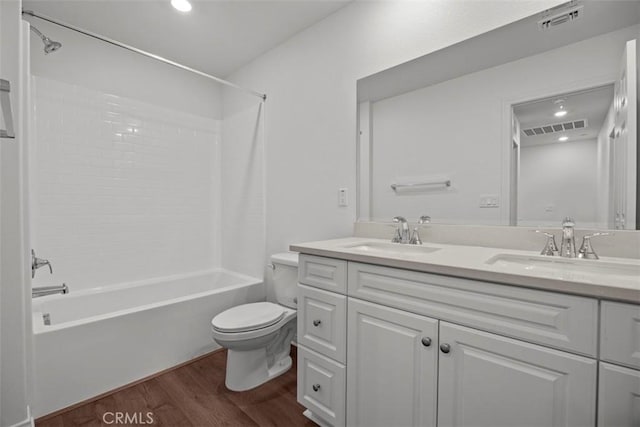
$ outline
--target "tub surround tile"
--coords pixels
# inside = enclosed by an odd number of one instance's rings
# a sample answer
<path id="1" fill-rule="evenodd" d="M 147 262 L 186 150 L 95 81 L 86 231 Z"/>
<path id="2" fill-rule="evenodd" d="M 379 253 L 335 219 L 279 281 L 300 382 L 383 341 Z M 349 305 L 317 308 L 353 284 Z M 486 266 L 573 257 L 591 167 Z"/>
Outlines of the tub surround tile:
<path id="1" fill-rule="evenodd" d="M 54 268 L 54 276 L 38 271 L 35 286 L 66 282 L 72 291 L 168 275 L 208 269 L 220 264 L 218 209 L 220 194 L 220 121 L 86 88 L 36 76 L 34 80 L 34 138 L 29 152 L 30 164 L 32 243 L 38 255 L 51 260 Z"/>

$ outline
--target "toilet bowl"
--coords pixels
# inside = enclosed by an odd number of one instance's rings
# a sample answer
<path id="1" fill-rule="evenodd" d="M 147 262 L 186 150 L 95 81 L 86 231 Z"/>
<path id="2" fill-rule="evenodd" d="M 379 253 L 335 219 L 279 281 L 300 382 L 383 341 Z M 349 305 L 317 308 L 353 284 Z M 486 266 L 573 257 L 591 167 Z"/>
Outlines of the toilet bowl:
<path id="1" fill-rule="evenodd" d="M 266 302 L 243 304 L 229 309 L 212 318 L 212 337 L 221 346 L 228 349 L 225 384 L 229 390 L 242 391 L 254 388 L 286 372 L 292 365 L 290 354 L 290 345 L 295 336 L 297 327 L 296 319 L 297 253 L 288 252 L 272 256 L 274 290 L 278 303 Z"/>

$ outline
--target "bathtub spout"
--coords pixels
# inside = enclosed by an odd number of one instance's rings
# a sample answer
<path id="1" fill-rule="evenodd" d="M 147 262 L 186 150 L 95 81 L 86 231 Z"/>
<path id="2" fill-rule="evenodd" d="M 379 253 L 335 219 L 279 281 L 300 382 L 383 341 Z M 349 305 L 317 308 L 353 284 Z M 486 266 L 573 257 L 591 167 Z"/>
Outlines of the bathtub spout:
<path id="1" fill-rule="evenodd" d="M 52 286 L 38 287 L 32 288 L 32 298 L 34 298 L 48 295 L 59 294 L 65 294 L 69 293 L 69 289 L 66 284 L 63 283 L 61 286 Z"/>

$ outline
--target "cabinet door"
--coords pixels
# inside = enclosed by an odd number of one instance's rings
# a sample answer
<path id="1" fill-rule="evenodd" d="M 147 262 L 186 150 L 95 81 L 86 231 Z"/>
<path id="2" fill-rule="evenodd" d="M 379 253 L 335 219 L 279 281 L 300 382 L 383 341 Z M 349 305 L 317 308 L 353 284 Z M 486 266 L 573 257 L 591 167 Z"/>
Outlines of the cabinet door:
<path id="1" fill-rule="evenodd" d="M 438 321 L 433 319 L 350 298 L 348 302 L 347 397 L 347 425 L 352 426 L 435 426 L 436 416 Z"/>
<path id="2" fill-rule="evenodd" d="M 599 398 L 599 404 L 598 427 L 631 427 L 640 425 L 640 371 L 617 366 L 601 362 L 600 367 Z"/>
<path id="3" fill-rule="evenodd" d="M 591 359 L 440 321 L 440 341 L 438 407 L 438 426 L 508 427 L 529 426 L 593 426 L 595 422 L 596 388 L 596 361 Z"/>

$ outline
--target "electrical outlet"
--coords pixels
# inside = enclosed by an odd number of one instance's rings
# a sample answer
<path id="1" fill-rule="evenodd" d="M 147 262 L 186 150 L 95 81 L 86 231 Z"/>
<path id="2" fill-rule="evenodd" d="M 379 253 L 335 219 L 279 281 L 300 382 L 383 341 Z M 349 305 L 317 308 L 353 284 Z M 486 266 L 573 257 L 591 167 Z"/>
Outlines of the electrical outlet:
<path id="1" fill-rule="evenodd" d="M 338 191 L 338 206 L 343 207 L 349 206 L 348 205 L 348 189 L 346 188 L 339 188 Z"/>
<path id="2" fill-rule="evenodd" d="M 480 196 L 479 207 L 482 208 L 498 208 L 500 205 L 500 199 L 498 195 L 482 195 Z"/>

